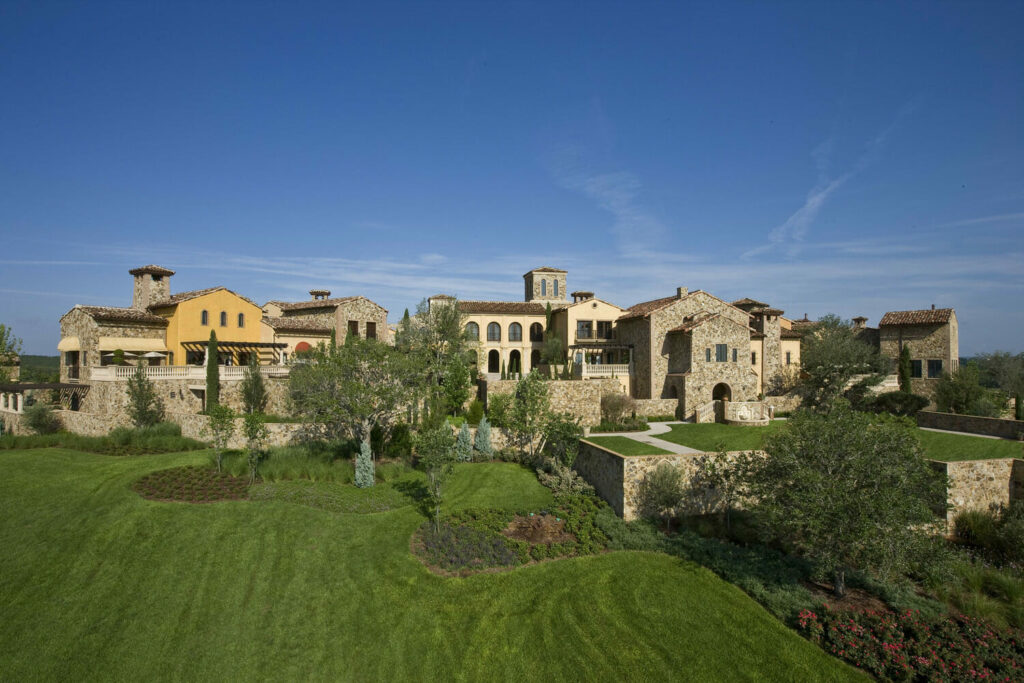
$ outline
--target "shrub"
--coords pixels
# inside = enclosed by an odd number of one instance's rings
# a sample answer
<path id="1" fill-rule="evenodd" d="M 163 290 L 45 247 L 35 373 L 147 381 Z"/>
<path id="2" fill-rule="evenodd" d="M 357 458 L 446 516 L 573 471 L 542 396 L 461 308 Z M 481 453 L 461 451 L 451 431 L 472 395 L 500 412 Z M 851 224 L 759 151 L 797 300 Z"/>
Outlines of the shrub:
<path id="1" fill-rule="evenodd" d="M 506 428 L 508 425 L 509 414 L 513 398 L 512 394 L 498 394 L 488 399 L 488 417 L 491 425 L 501 428 Z"/>
<path id="2" fill-rule="evenodd" d="M 954 519 L 954 527 L 957 538 L 962 542 L 979 550 L 991 561 L 1001 564 L 1015 564 L 1024 562 L 1024 503 L 1015 500 L 1008 508 L 1001 506 L 992 510 L 966 510 L 957 514 Z"/>
<path id="3" fill-rule="evenodd" d="M 678 468 L 666 462 L 661 462 L 655 470 L 649 471 L 640 485 L 639 495 L 641 508 L 645 515 L 656 517 L 661 515 L 665 522 L 666 531 L 668 530 L 671 516 L 685 493 L 682 474 Z"/>
<path id="4" fill-rule="evenodd" d="M 611 422 L 603 421 L 598 425 L 590 429 L 592 433 L 622 432 L 637 431 L 646 431 L 649 427 L 645 418 L 637 416 L 638 417 L 629 417 L 620 422 Z"/>
<path id="5" fill-rule="evenodd" d="M 491 440 L 491 428 L 486 416 L 480 420 L 477 430 L 474 445 L 475 450 L 480 456 L 489 460 L 494 457 L 494 451 Z"/>
<path id="6" fill-rule="evenodd" d="M 544 428 L 545 454 L 553 458 L 561 465 L 568 468 L 574 464 L 579 451 L 579 441 L 583 435 L 583 429 L 578 418 L 575 418 L 568 414 L 559 414 L 551 417 Z"/>
<path id="7" fill-rule="evenodd" d="M 466 423 L 466 418 L 463 416 L 456 416 L 448 415 L 447 420 L 448 424 L 455 428 L 459 428 Z"/>
<path id="8" fill-rule="evenodd" d="M 477 426 L 480 422 L 484 415 L 484 405 L 480 400 L 474 399 L 470 404 L 466 412 L 466 421 L 472 426 Z"/>
<path id="9" fill-rule="evenodd" d="M 593 494 L 595 489 L 588 483 L 574 470 L 551 459 L 547 459 L 549 464 L 547 468 L 538 469 L 537 474 L 541 484 L 551 489 L 556 497 L 568 495 Z"/>
<path id="10" fill-rule="evenodd" d="M 125 455 L 137 455 L 198 450 L 206 448 L 204 443 L 180 436 L 180 428 L 176 425 L 164 423 L 153 427 L 141 429 L 117 428 L 104 437 L 93 437 L 63 432 L 46 435 L 20 436 L 6 435 L 0 438 L 0 450 L 57 447 L 91 453 L 120 456 Z"/>
<path id="11" fill-rule="evenodd" d="M 455 446 L 456 458 L 459 462 L 468 462 L 472 461 L 473 449 L 472 439 L 467 424 L 463 423 L 457 435 Z"/>
<path id="12" fill-rule="evenodd" d="M 412 449 L 412 438 L 410 429 L 408 425 L 404 423 L 398 423 L 392 429 L 389 437 L 384 446 L 383 452 L 386 457 L 393 458 L 398 458 L 407 460 L 411 459 Z"/>
<path id="13" fill-rule="evenodd" d="M 664 415 L 644 416 L 643 420 L 644 419 L 648 422 L 658 422 L 677 421 L 678 419 L 675 415 L 665 414 Z"/>
<path id="14" fill-rule="evenodd" d="M 964 543 L 978 547 L 994 547 L 997 536 L 998 519 L 995 514 L 987 510 L 969 509 L 957 513 L 954 519 L 954 530 L 958 539 Z"/>
<path id="15" fill-rule="evenodd" d="M 428 522 L 420 528 L 420 540 L 425 558 L 430 564 L 450 571 L 470 568 L 477 569 L 513 566 L 520 563 L 519 558 L 510 548 L 505 539 L 499 535 L 463 526 L 453 526 L 447 523 L 439 525 L 436 529 Z"/>
<path id="16" fill-rule="evenodd" d="M 866 405 L 875 412 L 885 412 L 897 415 L 912 417 L 929 404 L 929 399 L 922 396 L 902 391 L 896 391 L 879 394 Z"/>
<path id="17" fill-rule="evenodd" d="M 62 427 L 59 419 L 53 410 L 49 405 L 42 403 L 35 403 L 24 410 L 25 419 L 27 426 L 37 434 L 43 435 L 56 433 Z"/>
<path id="18" fill-rule="evenodd" d="M 135 426 L 140 428 L 152 426 L 162 421 L 164 416 L 164 410 L 163 405 L 155 390 L 153 384 L 144 373 L 143 366 L 139 365 L 127 384 L 128 406 L 128 411 Z"/>
<path id="19" fill-rule="evenodd" d="M 355 475 L 355 486 L 362 488 L 366 488 L 374 485 L 375 481 L 374 472 L 374 465 L 369 442 L 363 441 L 360 446 L 360 451 L 356 458 Z"/>
<path id="20" fill-rule="evenodd" d="M 602 417 L 603 421 L 614 423 L 621 422 L 623 417 L 628 414 L 632 414 L 635 409 L 635 402 L 628 394 L 620 393 L 602 395 L 600 403 Z"/>

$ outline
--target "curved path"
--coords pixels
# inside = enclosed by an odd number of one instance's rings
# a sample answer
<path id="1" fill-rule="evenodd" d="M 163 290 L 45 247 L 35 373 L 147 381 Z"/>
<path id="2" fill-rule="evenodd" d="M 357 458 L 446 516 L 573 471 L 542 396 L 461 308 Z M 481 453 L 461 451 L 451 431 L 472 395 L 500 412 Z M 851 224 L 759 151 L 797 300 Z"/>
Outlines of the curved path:
<path id="1" fill-rule="evenodd" d="M 702 454 L 702 451 L 664 440 L 656 437 L 656 435 L 671 432 L 671 425 L 684 424 L 690 424 L 680 421 L 649 423 L 648 430 L 640 432 L 636 431 L 600 433 L 592 433 L 588 436 L 622 436 L 654 446 L 678 455 Z"/>

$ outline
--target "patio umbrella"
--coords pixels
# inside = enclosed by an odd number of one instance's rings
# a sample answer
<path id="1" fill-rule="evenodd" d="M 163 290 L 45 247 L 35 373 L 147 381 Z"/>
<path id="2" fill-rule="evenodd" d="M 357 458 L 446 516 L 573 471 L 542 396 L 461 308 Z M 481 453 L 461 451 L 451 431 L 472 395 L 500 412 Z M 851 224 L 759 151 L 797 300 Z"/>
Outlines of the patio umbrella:
<path id="1" fill-rule="evenodd" d="M 166 357 L 166 354 L 158 352 L 153 351 L 142 354 L 142 357 L 147 358 L 162 358 Z"/>

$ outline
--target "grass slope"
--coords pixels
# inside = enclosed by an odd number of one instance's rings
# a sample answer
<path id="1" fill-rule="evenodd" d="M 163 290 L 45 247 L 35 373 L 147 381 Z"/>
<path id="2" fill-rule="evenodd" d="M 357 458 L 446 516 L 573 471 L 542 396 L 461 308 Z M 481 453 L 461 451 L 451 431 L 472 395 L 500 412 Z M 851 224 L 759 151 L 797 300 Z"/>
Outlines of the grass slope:
<path id="1" fill-rule="evenodd" d="M 591 442 L 621 455 L 628 456 L 659 455 L 664 455 L 671 454 L 670 451 L 627 437 L 621 436 L 591 436 L 586 439 Z"/>
<path id="2" fill-rule="evenodd" d="M 116 458 L 55 449 L 0 452 L 0 604 L 4 604 L 0 641 L 0 679 L 405 680 L 576 680 L 580 679 L 837 680 L 861 677 L 781 625 L 742 592 L 695 565 L 666 555 L 619 552 L 457 580 L 429 574 L 409 553 L 409 537 L 423 519 L 412 505 L 377 514 L 343 514 L 283 501 L 232 502 L 197 505 L 150 502 L 131 492 L 130 483 L 148 471 L 206 461 L 206 452 Z M 449 489 L 453 505 L 536 505 L 551 500 L 529 472 L 509 464 L 461 465 Z"/>
<path id="3" fill-rule="evenodd" d="M 704 451 L 716 451 L 723 446 L 726 451 L 760 449 L 765 434 L 781 429 L 785 425 L 785 421 L 773 421 L 766 427 L 739 426 L 716 423 L 690 424 L 673 424 L 669 433 L 656 435 L 660 439 Z"/>
<path id="4" fill-rule="evenodd" d="M 1024 446 L 1021 442 L 964 435 L 934 432 L 918 429 L 917 433 L 927 458 L 944 461 L 976 460 L 998 458 L 1024 458 Z"/>

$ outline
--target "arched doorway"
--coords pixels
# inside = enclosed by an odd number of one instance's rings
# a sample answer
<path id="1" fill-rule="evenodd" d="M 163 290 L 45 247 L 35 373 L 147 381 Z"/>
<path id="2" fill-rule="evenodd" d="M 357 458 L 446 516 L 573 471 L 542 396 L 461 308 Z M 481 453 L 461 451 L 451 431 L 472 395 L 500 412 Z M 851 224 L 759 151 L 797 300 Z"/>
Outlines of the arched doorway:
<path id="1" fill-rule="evenodd" d="M 521 355 L 519 350 L 512 350 L 509 357 L 508 371 L 511 373 L 522 373 L 521 360 Z"/>
<path id="2" fill-rule="evenodd" d="M 536 349 L 531 352 L 530 367 L 531 371 L 539 366 L 541 362 L 541 356 L 540 351 Z"/>
<path id="3" fill-rule="evenodd" d="M 714 400 L 731 401 L 731 389 L 728 384 L 720 383 L 713 388 L 713 393 L 712 398 Z"/>
<path id="4" fill-rule="evenodd" d="M 488 352 L 488 373 L 496 373 L 500 372 L 500 355 L 498 350 L 493 349 Z"/>

